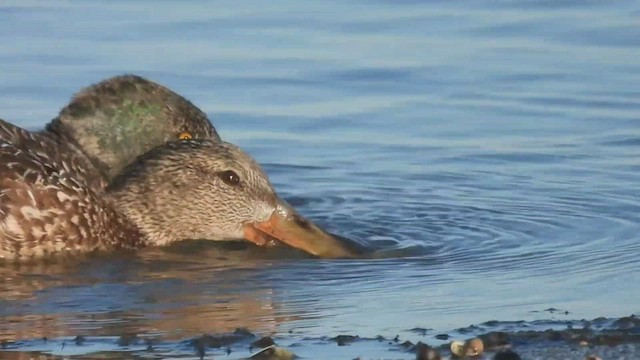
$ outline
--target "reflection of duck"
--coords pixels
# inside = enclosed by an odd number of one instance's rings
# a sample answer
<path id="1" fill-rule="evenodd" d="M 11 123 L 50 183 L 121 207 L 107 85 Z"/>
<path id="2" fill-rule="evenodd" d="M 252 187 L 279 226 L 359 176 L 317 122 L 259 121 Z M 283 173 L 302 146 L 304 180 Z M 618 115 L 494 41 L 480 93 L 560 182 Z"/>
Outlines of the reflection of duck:
<path id="1" fill-rule="evenodd" d="M 49 253 L 158 245 L 185 239 L 198 238 L 215 240 L 243 238 L 261 245 L 274 238 L 315 255 L 326 257 L 342 257 L 354 255 L 347 246 L 299 215 L 276 195 L 266 175 L 253 159 L 234 145 L 222 142 L 204 114 L 184 99 L 164 88 L 138 77 L 129 76 L 111 79 L 81 92 L 47 128 L 47 133 L 34 134 L 0 120 L 0 258 L 18 258 L 42 256 Z M 139 154 L 144 154 L 131 164 L 124 166 Z M 109 179 L 112 183 L 102 191 Z"/>

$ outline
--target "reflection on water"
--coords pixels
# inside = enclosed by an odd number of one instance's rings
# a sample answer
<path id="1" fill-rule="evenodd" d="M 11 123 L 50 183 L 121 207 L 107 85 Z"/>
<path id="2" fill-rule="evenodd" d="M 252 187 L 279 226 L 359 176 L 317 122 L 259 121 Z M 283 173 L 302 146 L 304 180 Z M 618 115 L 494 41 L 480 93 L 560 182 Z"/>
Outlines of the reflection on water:
<path id="1" fill-rule="evenodd" d="M 305 318 L 304 312 L 288 315 L 282 312 L 276 300 L 277 290 L 267 281 L 258 283 L 255 278 L 257 273 L 269 266 L 269 254 L 265 255 L 257 249 L 239 245 L 237 250 L 204 242 L 188 242 L 173 247 L 158 249 L 146 249 L 135 254 L 125 253 L 86 256 L 80 259 L 52 259 L 44 263 L 6 264 L 0 268 L 0 276 L 7 280 L 0 287 L 2 295 L 0 315 L 9 326 L 1 328 L 0 337 L 6 339 L 33 339 L 47 337 L 68 336 L 79 332 L 93 336 L 119 334 L 160 333 L 171 339 L 214 331 L 222 333 L 245 327 L 267 334 L 275 333 L 280 322 Z M 294 255 L 283 249 L 271 249 L 274 258 Z M 158 313 L 149 319 L 143 315 L 151 307 Z"/>
<path id="2" fill-rule="evenodd" d="M 118 73 L 138 73 L 171 87 L 206 110 L 224 138 L 245 148 L 263 164 L 279 193 L 305 215 L 330 231 L 369 246 L 373 253 L 360 260 L 320 261 L 294 251 L 192 242 L 170 248 L 52 261 L 45 264 L 0 265 L 0 341 L 79 335 L 110 336 L 135 333 L 181 340 L 204 333 L 224 333 L 242 326 L 262 335 L 273 334 L 291 340 L 353 332 L 363 336 L 394 336 L 414 327 L 427 327 L 437 332 L 495 319 L 538 319 L 532 311 L 554 307 L 570 310 L 573 318 L 618 317 L 639 311 L 637 283 L 640 245 L 640 92 L 638 9 L 634 1 L 476 2 L 297 2 L 278 0 L 252 8 L 194 2 L 99 2 L 2 2 L 0 11 L 0 117 L 29 128 L 41 128 L 83 86 Z"/>

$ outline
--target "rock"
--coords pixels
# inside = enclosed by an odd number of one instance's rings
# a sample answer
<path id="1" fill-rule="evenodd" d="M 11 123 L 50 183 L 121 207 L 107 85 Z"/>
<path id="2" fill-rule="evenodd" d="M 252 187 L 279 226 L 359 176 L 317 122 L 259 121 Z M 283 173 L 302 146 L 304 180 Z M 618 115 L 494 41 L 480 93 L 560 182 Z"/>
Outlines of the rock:
<path id="1" fill-rule="evenodd" d="M 484 351 L 484 344 L 482 340 L 478 338 L 473 338 L 475 339 L 468 340 L 466 344 L 466 352 L 467 356 L 476 356 L 481 355 Z"/>
<path id="2" fill-rule="evenodd" d="M 250 359 L 255 360 L 293 360 L 296 356 L 295 354 L 283 348 L 278 347 L 273 345 L 261 350 L 257 353 L 251 356 Z"/>
<path id="3" fill-rule="evenodd" d="M 511 350 L 505 350 L 498 352 L 494 355 L 493 360 L 521 360 L 521 357 L 515 352 Z"/>
<path id="4" fill-rule="evenodd" d="M 250 344 L 251 348 L 260 348 L 258 349 L 266 348 L 270 346 L 275 345 L 275 343 L 271 337 L 263 337 Z"/>
<path id="5" fill-rule="evenodd" d="M 360 339 L 359 336 L 355 335 L 339 335 L 335 337 L 330 339 L 331 340 L 336 342 L 338 346 L 344 346 L 354 342 Z"/>
<path id="6" fill-rule="evenodd" d="M 79 335 L 74 338 L 74 340 L 75 344 L 79 346 L 83 344 L 86 340 L 85 336 Z"/>
<path id="7" fill-rule="evenodd" d="M 508 334 L 504 332 L 490 332 L 483 335 L 478 336 L 483 342 L 484 346 L 488 349 L 494 348 L 503 347 L 510 344 L 510 339 Z"/>
<path id="8" fill-rule="evenodd" d="M 414 347 L 414 345 L 411 341 L 407 340 L 406 341 L 400 344 L 400 346 L 405 348 L 408 349 Z"/>
<path id="9" fill-rule="evenodd" d="M 241 329 L 238 329 L 231 334 L 217 335 L 212 335 L 206 334 L 194 339 L 190 340 L 190 342 L 193 346 L 197 346 L 201 345 L 207 348 L 221 348 L 255 336 L 249 332 L 245 332 Z"/>
<path id="10" fill-rule="evenodd" d="M 544 333 L 546 340 L 553 341 L 559 341 L 563 340 L 563 335 L 560 331 L 552 330 L 546 330 Z"/>
<path id="11" fill-rule="evenodd" d="M 197 356 L 201 359 L 203 359 L 206 354 L 206 346 L 205 342 L 202 337 L 192 341 L 192 344 L 196 352 Z"/>
<path id="12" fill-rule="evenodd" d="M 452 341 L 450 345 L 450 350 L 452 354 L 458 357 L 462 357 L 465 353 L 464 349 L 465 343 L 461 341 Z"/>
<path id="13" fill-rule="evenodd" d="M 257 336 L 252 333 L 246 328 L 236 328 L 233 333 L 235 335 L 243 337 L 254 337 Z"/>
<path id="14" fill-rule="evenodd" d="M 409 331 L 420 335 L 422 336 L 426 336 L 428 329 L 419 327 L 416 327 L 409 330 Z"/>
<path id="15" fill-rule="evenodd" d="M 472 357 L 480 355 L 484 352 L 484 345 L 481 339 L 477 338 L 473 338 L 465 342 L 459 341 L 453 341 L 450 346 L 451 353 L 459 357 L 463 358 L 466 357 Z"/>
<path id="16" fill-rule="evenodd" d="M 635 315 L 631 315 L 631 316 L 619 318 L 613 322 L 613 326 L 621 330 L 627 330 L 636 328 L 640 327 L 640 318 L 636 317 Z"/>
<path id="17" fill-rule="evenodd" d="M 120 346 L 124 347 L 129 346 L 136 343 L 138 340 L 138 336 L 135 334 L 124 334 L 118 338 L 117 344 Z"/>
<path id="18" fill-rule="evenodd" d="M 421 342 L 417 342 L 419 343 L 415 345 L 416 356 L 416 360 L 441 360 L 440 353 L 435 349 Z"/>

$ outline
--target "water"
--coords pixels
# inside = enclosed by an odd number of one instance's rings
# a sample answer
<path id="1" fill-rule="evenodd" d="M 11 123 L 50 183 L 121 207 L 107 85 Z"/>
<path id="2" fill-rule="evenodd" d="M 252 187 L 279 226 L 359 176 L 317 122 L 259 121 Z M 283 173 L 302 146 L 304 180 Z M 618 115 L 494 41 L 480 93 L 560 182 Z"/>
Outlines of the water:
<path id="1" fill-rule="evenodd" d="M 335 233 L 363 242 L 378 250 L 374 258 L 354 261 L 322 261 L 299 255 L 225 248 L 199 243 L 93 258 L 0 268 L 0 339 L 24 340 L 85 335 L 107 339 L 129 332 L 179 341 L 205 333 L 220 333 L 244 326 L 261 335 L 274 334 L 286 342 L 354 332 L 362 336 L 416 336 L 407 330 L 417 326 L 429 328 L 429 335 L 489 320 L 535 320 L 552 316 L 539 311 L 551 307 L 569 310 L 571 319 L 639 313 L 640 195 L 640 6 L 634 1 L 554 1 L 430 2 L 408 1 L 314 2 L 270 1 L 240 8 L 236 3 L 81 1 L 28 2 L 8 0 L 0 4 L 0 117 L 32 130 L 44 126 L 79 88 L 120 73 L 136 73 L 162 83 L 188 98 L 209 114 L 222 137 L 243 147 L 263 164 L 279 192 L 303 213 Z"/>

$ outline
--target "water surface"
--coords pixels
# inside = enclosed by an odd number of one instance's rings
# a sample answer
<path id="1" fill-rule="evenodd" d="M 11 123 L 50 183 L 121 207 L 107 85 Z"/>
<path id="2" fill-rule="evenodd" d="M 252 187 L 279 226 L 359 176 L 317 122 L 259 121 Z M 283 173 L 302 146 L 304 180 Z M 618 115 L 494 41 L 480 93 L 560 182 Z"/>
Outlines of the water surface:
<path id="1" fill-rule="evenodd" d="M 0 267 L 0 339 L 20 340 L 84 335 L 108 338 L 131 332 L 178 341 L 205 333 L 220 333 L 244 326 L 261 335 L 273 334 L 289 341 L 354 332 L 362 336 L 415 336 L 406 330 L 419 326 L 431 329 L 429 334 L 491 320 L 534 320 L 550 316 L 540 310 L 552 307 L 569 310 L 571 318 L 617 317 L 639 312 L 640 234 L 640 7 L 633 1 L 557 1 L 427 2 L 409 1 L 313 2 L 273 1 L 239 7 L 236 3 L 77 1 L 24 2 L 11 0 L 0 3 L 0 117 L 30 129 L 41 128 L 82 87 L 116 74 L 136 72 L 183 94 L 208 113 L 224 139 L 241 145 L 262 163 L 280 193 L 303 213 L 331 231 L 378 249 L 373 259 L 342 261 L 317 260 L 292 252 L 286 254 L 191 243 L 175 247 L 49 263 Z"/>

